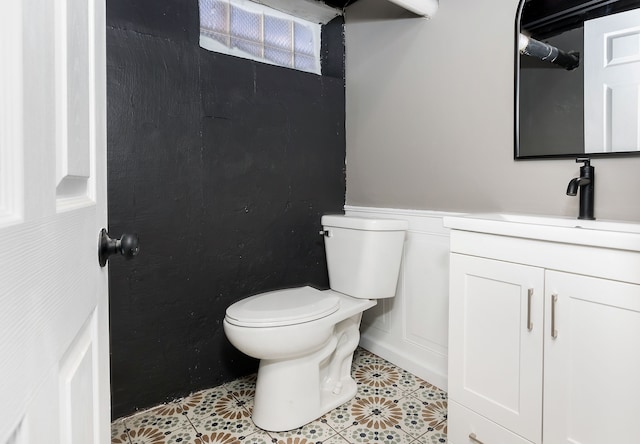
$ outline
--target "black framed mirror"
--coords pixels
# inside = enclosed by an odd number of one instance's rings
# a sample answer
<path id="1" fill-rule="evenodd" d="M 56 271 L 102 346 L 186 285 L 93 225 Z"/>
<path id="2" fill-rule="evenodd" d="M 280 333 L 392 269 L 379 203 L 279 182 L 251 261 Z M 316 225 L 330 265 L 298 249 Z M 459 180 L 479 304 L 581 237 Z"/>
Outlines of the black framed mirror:
<path id="1" fill-rule="evenodd" d="M 521 0 L 516 17 L 515 94 L 515 159 L 525 159 L 589 156 L 640 155 L 640 0 Z"/>

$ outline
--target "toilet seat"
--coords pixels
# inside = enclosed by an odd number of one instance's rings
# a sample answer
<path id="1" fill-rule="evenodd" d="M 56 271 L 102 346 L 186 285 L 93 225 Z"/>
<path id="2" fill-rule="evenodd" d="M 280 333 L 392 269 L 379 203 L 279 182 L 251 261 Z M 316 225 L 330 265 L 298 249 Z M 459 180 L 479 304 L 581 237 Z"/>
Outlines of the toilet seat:
<path id="1" fill-rule="evenodd" d="M 231 305 L 226 312 L 226 321 L 237 326 L 252 327 L 271 327 L 293 325 L 308 322 L 325 317 L 337 311 L 340 305 L 340 299 L 337 295 L 315 289 L 308 286 L 304 287 L 274 291 L 260 294 L 243 299 Z"/>

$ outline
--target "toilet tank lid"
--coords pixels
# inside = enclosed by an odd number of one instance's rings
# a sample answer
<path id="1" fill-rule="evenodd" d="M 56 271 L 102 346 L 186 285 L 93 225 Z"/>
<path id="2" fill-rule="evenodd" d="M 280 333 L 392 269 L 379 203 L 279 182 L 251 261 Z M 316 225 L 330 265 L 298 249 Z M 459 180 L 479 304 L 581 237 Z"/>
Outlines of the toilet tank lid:
<path id="1" fill-rule="evenodd" d="M 234 325 L 250 327 L 272 327 L 297 324 L 307 322 L 327 316 L 337 311 L 340 305 L 340 300 L 337 295 L 321 291 L 308 286 L 263 293 L 243 299 L 231 305 L 226 311 L 226 320 Z"/>
<path id="2" fill-rule="evenodd" d="M 326 227 L 346 228 L 370 231 L 403 231 L 408 229 L 408 223 L 406 220 L 388 219 L 379 219 L 340 215 L 324 215 L 321 219 L 321 224 Z"/>

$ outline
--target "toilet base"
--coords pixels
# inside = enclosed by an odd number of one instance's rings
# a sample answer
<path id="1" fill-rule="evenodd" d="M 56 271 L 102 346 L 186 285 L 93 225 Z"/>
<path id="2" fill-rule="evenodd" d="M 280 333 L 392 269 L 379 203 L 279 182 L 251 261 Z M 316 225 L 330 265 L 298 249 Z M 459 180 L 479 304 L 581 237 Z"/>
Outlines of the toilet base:
<path id="1" fill-rule="evenodd" d="M 331 410 L 354 398 L 357 391 L 356 383 L 351 376 L 351 366 L 354 352 L 359 342 L 359 329 L 362 312 L 336 324 L 334 332 L 327 342 L 318 350 L 299 358 L 282 360 L 260 360 L 252 419 L 256 425 L 262 429 L 276 432 L 296 429 L 320 417 Z"/>

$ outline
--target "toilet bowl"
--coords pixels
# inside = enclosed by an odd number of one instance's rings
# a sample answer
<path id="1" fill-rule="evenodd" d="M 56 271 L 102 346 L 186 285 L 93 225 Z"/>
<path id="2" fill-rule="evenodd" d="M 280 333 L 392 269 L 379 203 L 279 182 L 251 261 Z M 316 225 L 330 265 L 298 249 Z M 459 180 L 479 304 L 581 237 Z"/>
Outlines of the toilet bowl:
<path id="1" fill-rule="evenodd" d="M 260 360 L 252 418 L 257 427 L 270 431 L 292 430 L 318 418 L 327 412 L 353 398 L 356 393 L 356 384 L 350 374 L 353 355 L 359 341 L 359 329 L 362 313 L 376 304 L 376 299 L 393 297 L 395 294 L 407 221 L 370 219 L 342 216 L 323 216 L 322 220 L 331 290 L 319 290 L 308 286 L 262 293 L 241 300 L 228 307 L 223 324 L 228 340 L 240 351 Z"/>

